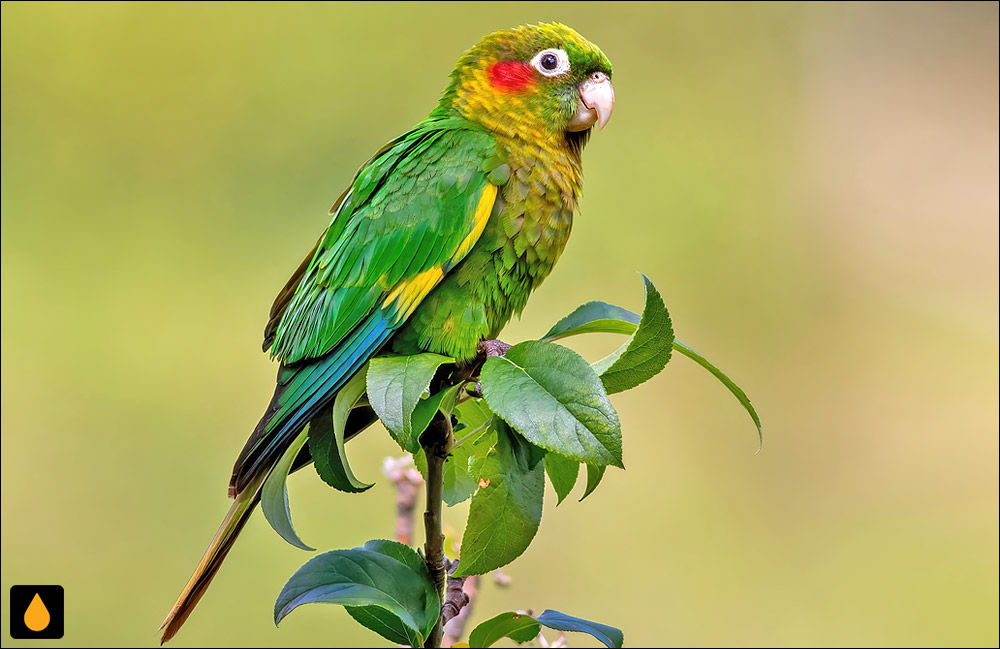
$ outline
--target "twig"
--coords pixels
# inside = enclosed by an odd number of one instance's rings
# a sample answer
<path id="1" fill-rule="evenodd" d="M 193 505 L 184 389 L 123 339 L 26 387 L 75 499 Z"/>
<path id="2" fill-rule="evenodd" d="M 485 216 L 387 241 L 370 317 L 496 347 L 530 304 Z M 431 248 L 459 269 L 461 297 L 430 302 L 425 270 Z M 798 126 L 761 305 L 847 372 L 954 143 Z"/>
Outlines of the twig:
<path id="1" fill-rule="evenodd" d="M 453 433 L 451 418 L 438 413 L 420 439 L 427 461 L 426 509 L 424 515 L 425 538 L 424 553 L 425 562 L 439 596 L 443 595 L 446 581 L 446 572 L 444 550 L 444 536 L 442 532 L 443 486 L 443 467 L 448 456 L 449 448 L 453 441 Z M 443 632 L 443 623 L 440 617 L 425 642 L 424 647 L 440 648 Z"/>
<path id="2" fill-rule="evenodd" d="M 383 472 L 395 485 L 397 495 L 395 537 L 398 542 L 409 545 L 413 537 L 414 519 L 414 514 L 418 492 L 424 480 L 414 465 L 412 455 L 407 455 L 400 458 L 385 458 L 383 466 Z"/>
<path id="3" fill-rule="evenodd" d="M 447 581 L 445 601 L 442 607 L 441 614 L 442 624 L 447 625 L 452 619 L 456 617 L 469 602 L 469 597 L 463 589 L 466 577 L 454 577 L 453 574 L 459 564 L 458 560 L 450 561 L 446 559 Z"/>
<path id="4" fill-rule="evenodd" d="M 503 568 L 496 568 L 493 573 L 494 580 L 497 586 L 504 588 L 508 587 L 512 583 L 512 578 L 504 573 Z"/>
<path id="5" fill-rule="evenodd" d="M 452 594 L 456 584 L 459 594 L 455 594 L 455 601 L 461 601 L 464 597 L 464 603 L 457 606 L 457 612 L 449 619 L 445 619 L 445 631 L 443 646 L 450 647 L 460 640 L 464 633 L 465 627 L 472 612 L 474 600 L 478 596 L 479 575 L 462 578 L 448 577 L 448 600 L 445 605 L 447 608 L 452 601 Z M 443 610 L 442 616 L 446 615 Z"/>
<path id="6" fill-rule="evenodd" d="M 541 632 L 538 634 L 537 639 L 542 648 L 553 649 L 561 649 L 569 647 L 564 634 L 560 634 L 555 640 L 550 643 Z"/>

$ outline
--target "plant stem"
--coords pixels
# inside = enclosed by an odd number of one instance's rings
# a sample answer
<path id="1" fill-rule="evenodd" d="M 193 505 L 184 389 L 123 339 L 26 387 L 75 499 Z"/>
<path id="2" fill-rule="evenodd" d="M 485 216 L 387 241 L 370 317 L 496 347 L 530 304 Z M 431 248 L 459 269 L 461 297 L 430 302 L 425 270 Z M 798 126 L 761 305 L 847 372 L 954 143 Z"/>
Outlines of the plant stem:
<path id="1" fill-rule="evenodd" d="M 444 538 L 442 530 L 443 486 L 443 469 L 453 438 L 453 432 L 450 417 L 443 415 L 439 411 L 420 439 L 427 461 L 426 509 L 424 515 L 425 536 L 424 559 L 439 596 L 443 600 L 446 577 L 444 549 Z M 425 642 L 423 647 L 432 648 L 441 647 L 443 631 L 442 621 L 440 617 Z"/>

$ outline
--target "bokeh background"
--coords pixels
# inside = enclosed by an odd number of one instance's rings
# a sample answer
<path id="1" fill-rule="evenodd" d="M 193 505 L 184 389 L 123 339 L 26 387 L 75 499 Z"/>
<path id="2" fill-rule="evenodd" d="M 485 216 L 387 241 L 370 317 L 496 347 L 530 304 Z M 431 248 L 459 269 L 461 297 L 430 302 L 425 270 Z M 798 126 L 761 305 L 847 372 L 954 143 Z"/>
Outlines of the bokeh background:
<path id="1" fill-rule="evenodd" d="M 747 414 L 711 376 L 680 356 L 649 384 L 614 398 L 625 428 L 625 472 L 611 472 L 591 499 L 556 506 L 550 490 L 540 533 L 527 553 L 508 569 L 510 588 L 484 587 L 474 619 L 512 608 L 553 608 L 620 626 L 629 645 L 996 645 L 998 641 L 998 4 L 971 4 L 517 4 L 45 4 L 4 2 L 2 16 L 2 609 L 5 647 L 10 584 L 57 583 L 66 587 L 66 637 L 50 645 L 147 646 L 229 505 L 224 493 L 232 460 L 270 397 L 275 369 L 258 349 L 270 301 L 328 221 L 325 213 L 363 159 L 431 110 L 458 55 L 486 32 L 524 22 L 563 20 L 602 46 L 615 65 L 616 114 L 585 151 L 586 192 L 573 237 L 560 264 L 504 339 L 537 338 L 559 317 L 590 298 L 641 308 L 641 270 L 662 290 L 680 338 L 720 364 L 754 399 L 766 428 L 762 453 Z M 334 606 L 306 607 L 275 629 L 270 610 L 281 584 L 309 556 L 287 545 L 257 515 L 175 646 L 346 646 L 384 643 Z M 392 534 L 395 493 L 380 473 L 382 458 L 399 453 L 383 431 L 373 430 L 348 447 L 359 476 L 381 480 L 369 493 L 351 497 L 329 490 L 308 470 L 290 479 L 292 510 L 304 540 L 326 550 Z M 571 343 L 592 360 L 608 352 L 616 341 L 596 336 Z M 449 525 L 461 530 L 465 509 L 449 512 Z"/>

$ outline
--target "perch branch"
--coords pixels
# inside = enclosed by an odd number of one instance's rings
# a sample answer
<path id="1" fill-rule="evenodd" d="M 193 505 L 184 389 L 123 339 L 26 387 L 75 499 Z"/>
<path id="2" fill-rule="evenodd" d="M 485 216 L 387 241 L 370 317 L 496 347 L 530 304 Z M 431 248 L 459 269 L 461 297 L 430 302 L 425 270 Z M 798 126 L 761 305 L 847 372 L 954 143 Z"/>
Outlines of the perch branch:
<path id="1" fill-rule="evenodd" d="M 442 532 L 443 488 L 443 468 L 453 441 L 453 430 L 450 418 L 438 413 L 420 439 L 427 461 L 426 509 L 424 515 L 425 538 L 424 559 L 439 596 L 443 596 L 447 576 L 444 552 L 444 536 Z M 443 623 L 440 617 L 425 642 L 424 647 L 440 648 L 443 632 Z"/>

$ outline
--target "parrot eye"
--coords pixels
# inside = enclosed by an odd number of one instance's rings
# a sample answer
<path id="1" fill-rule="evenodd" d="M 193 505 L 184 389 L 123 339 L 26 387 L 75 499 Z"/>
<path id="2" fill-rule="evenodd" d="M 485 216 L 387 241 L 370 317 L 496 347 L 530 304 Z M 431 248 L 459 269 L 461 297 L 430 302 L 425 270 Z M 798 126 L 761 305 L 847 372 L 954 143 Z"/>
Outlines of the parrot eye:
<path id="1" fill-rule="evenodd" d="M 532 66 L 545 76 L 551 77 L 563 75 L 570 71 L 570 64 L 567 53 L 561 49 L 551 48 L 542 51 L 535 55 L 531 62 Z"/>

